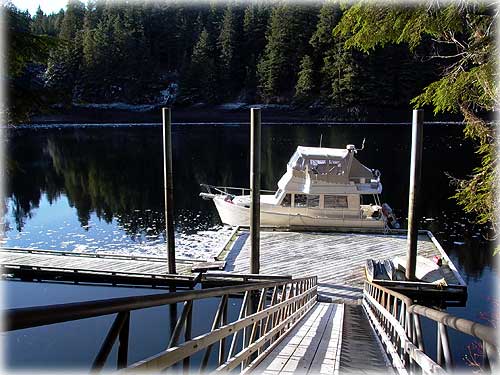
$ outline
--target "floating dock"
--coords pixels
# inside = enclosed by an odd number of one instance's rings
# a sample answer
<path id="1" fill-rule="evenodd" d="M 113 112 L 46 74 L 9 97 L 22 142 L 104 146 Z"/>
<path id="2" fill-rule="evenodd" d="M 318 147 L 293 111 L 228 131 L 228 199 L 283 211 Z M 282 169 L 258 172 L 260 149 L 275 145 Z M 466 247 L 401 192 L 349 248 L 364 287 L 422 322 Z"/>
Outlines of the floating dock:
<path id="1" fill-rule="evenodd" d="M 236 228 L 227 239 L 215 261 L 202 262 L 198 260 L 176 259 L 177 275 L 169 275 L 167 258 L 118 255 L 98 253 L 80 253 L 46 250 L 0 248 L 0 259 L 3 269 L 3 274 L 31 280 L 53 280 L 112 284 L 117 285 L 143 285 L 162 286 L 176 284 L 190 285 L 200 280 L 200 273 L 204 273 L 204 279 L 212 274 L 210 285 L 217 285 L 222 270 L 228 276 L 219 282 L 239 282 L 229 275 L 234 274 L 248 275 L 250 271 L 250 256 L 249 231 L 244 228 Z M 405 233 L 313 232 L 261 231 L 260 274 L 274 278 L 318 276 L 318 293 L 320 301 L 338 303 L 360 303 L 363 296 L 363 284 L 365 280 L 364 267 L 367 259 L 381 260 L 407 255 L 407 238 Z M 427 258 L 439 255 L 445 261 L 442 269 L 447 285 L 443 287 L 421 283 L 386 281 L 377 281 L 379 284 L 410 295 L 422 296 L 430 301 L 434 299 L 454 304 L 463 304 L 467 296 L 467 287 L 456 268 L 432 234 L 427 231 L 419 231 L 418 254 Z"/>
<path id="2" fill-rule="evenodd" d="M 9 248 L 1 248 L 0 253 L 0 259 L 3 275 L 10 275 L 25 280 L 34 280 L 38 281 L 47 280 L 65 281 L 91 283 L 103 283 L 117 285 L 138 285 L 161 286 L 177 284 L 188 285 L 193 284 L 196 275 L 191 273 L 192 266 L 196 262 L 183 260 L 176 260 L 178 275 L 169 275 L 166 258 L 118 255 L 97 253 L 85 253 L 44 250 Z"/>
<path id="3" fill-rule="evenodd" d="M 177 275 L 169 275 L 167 258 L 25 249 L 0 249 L 0 259 L 3 274 L 23 280 L 43 281 L 48 280 L 124 285 L 167 287 L 173 285 L 192 288 L 200 281 L 206 292 L 214 294 L 221 286 L 239 284 L 251 289 L 251 281 L 292 283 L 303 278 L 318 276 L 314 286 L 314 306 L 282 339 L 266 349 L 266 353 L 246 370 L 266 374 L 324 374 L 375 371 L 386 373 L 396 373 L 361 303 L 366 292 L 364 269 L 366 259 L 387 259 L 407 254 L 407 238 L 405 233 L 313 232 L 260 231 L 260 275 L 250 275 L 250 256 L 249 231 L 244 228 L 235 228 L 215 259 L 202 262 L 195 260 L 176 260 Z M 443 268 L 447 286 L 438 288 L 401 282 L 384 282 L 385 287 L 419 295 L 437 295 L 444 301 L 466 301 L 467 287 L 454 265 L 429 231 L 419 231 L 418 254 L 425 257 L 441 256 L 445 262 Z M 258 309 L 271 308 L 273 303 L 286 303 L 286 299 L 293 299 L 305 287 L 297 285 L 294 290 L 283 287 L 280 297 L 272 297 L 270 306 L 265 307 L 266 288 L 262 290 Z M 182 328 L 181 320 L 188 315 L 187 303 L 176 325 Z M 243 347 L 241 353 L 251 353 Z M 221 366 L 229 366 L 232 359 Z M 240 314 L 245 310 L 243 301 Z M 225 302 L 222 298 L 219 308 Z M 161 358 L 166 353 L 158 353 Z M 297 302 L 294 306 L 302 306 Z"/>
<path id="4" fill-rule="evenodd" d="M 262 231 L 260 235 L 260 274 L 291 275 L 295 277 L 318 276 L 318 293 L 321 301 L 339 303 L 359 303 L 363 296 L 363 284 L 365 280 L 364 267 L 367 259 L 390 259 L 396 256 L 404 256 L 407 252 L 407 236 L 402 231 L 393 234 L 375 233 L 329 232 L 292 232 Z M 418 283 L 393 282 L 389 281 L 382 283 L 386 286 L 397 290 L 440 295 L 446 299 L 459 303 L 466 298 L 466 284 L 449 258 L 432 234 L 427 231 L 419 231 L 418 254 L 431 259 L 435 255 L 442 257 L 448 263 L 440 268 L 444 271 L 447 286 L 442 288 Z M 249 273 L 250 255 L 249 232 L 245 229 L 240 229 L 234 233 L 226 248 L 217 259 L 226 261 L 225 271 L 237 273 Z"/>

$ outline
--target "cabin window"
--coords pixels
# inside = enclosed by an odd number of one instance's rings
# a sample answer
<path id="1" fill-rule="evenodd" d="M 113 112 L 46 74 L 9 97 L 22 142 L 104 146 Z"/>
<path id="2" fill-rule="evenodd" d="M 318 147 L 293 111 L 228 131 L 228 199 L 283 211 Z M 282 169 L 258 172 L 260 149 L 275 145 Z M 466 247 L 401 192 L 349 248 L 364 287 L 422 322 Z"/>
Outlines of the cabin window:
<path id="1" fill-rule="evenodd" d="M 275 197 L 276 199 L 279 198 L 280 194 L 281 196 L 282 190 L 280 189 L 278 189 L 275 194 Z"/>
<path id="2" fill-rule="evenodd" d="M 326 172 L 327 164 L 327 160 L 324 160 L 320 159 L 318 160 L 309 160 L 309 163 L 310 169 L 313 173 L 318 174 L 322 174 Z"/>
<path id="3" fill-rule="evenodd" d="M 289 166 L 295 169 L 302 170 L 306 169 L 305 168 L 304 164 L 304 160 L 296 151 L 292 157 L 289 162 Z"/>
<path id="4" fill-rule="evenodd" d="M 344 174 L 344 172 L 342 168 L 342 163 L 338 161 L 331 161 L 332 166 L 330 167 L 329 172 L 330 173 L 334 175 L 340 175 Z"/>
<path id="5" fill-rule="evenodd" d="M 310 209 L 311 208 L 319 207 L 319 195 L 308 195 L 307 200 L 307 205 Z"/>
<path id="6" fill-rule="evenodd" d="M 291 193 L 290 195 L 289 193 L 285 195 L 281 203 L 281 206 L 286 207 L 291 207 Z"/>
<path id="7" fill-rule="evenodd" d="M 343 195 L 325 195 L 324 198 L 324 207 L 327 208 L 348 208 L 348 201 L 347 196 Z"/>
<path id="8" fill-rule="evenodd" d="M 294 203 L 295 207 L 307 207 L 307 195 L 305 194 L 295 194 L 294 200 L 295 204 Z"/>

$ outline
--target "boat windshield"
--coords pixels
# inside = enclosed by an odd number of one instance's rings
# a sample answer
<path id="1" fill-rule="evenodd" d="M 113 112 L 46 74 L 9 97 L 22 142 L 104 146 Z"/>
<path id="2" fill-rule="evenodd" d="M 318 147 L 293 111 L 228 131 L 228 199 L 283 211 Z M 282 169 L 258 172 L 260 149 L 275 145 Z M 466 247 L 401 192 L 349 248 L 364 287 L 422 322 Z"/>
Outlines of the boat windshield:
<path id="1" fill-rule="evenodd" d="M 288 164 L 291 168 L 298 170 L 303 170 L 305 169 L 305 165 L 303 157 L 296 151 L 292 156 Z"/>

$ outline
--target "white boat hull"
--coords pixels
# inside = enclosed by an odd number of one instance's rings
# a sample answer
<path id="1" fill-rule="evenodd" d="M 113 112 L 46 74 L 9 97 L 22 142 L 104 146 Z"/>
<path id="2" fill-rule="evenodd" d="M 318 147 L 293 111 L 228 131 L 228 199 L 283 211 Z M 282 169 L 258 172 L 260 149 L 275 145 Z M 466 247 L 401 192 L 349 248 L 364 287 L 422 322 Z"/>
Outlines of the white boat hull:
<path id="1" fill-rule="evenodd" d="M 335 216 L 328 216 L 323 210 L 305 209 L 301 212 L 292 212 L 290 208 L 277 207 L 269 204 L 261 204 L 261 210 L 260 221 L 262 227 L 334 227 L 365 228 L 375 228 L 384 229 L 384 219 L 378 219 L 369 218 L 363 219 L 355 217 L 349 212 L 343 216 L 337 212 Z M 223 223 L 233 226 L 249 226 L 250 220 L 250 208 L 232 203 L 227 201 L 221 196 L 215 196 L 213 200 Z"/>

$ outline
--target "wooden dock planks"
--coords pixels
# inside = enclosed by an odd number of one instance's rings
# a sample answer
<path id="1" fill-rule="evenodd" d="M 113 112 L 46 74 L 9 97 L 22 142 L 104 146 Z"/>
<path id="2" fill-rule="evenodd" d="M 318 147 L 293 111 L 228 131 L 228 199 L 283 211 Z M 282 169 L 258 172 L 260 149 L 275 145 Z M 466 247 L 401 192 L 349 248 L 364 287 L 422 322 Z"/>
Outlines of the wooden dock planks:
<path id="1" fill-rule="evenodd" d="M 338 373 L 340 362 L 344 305 L 322 303 L 318 303 L 315 307 L 290 333 L 283 341 L 279 343 L 253 371 L 253 373 L 264 374 L 290 374 L 294 373 L 301 374 L 331 374 Z"/>
<path id="2" fill-rule="evenodd" d="M 318 292 L 322 301 L 342 303 L 357 303 L 362 297 L 363 284 L 365 279 L 364 272 L 364 265 L 367 258 L 386 259 L 406 254 L 407 249 L 406 236 L 389 234 L 332 232 L 328 233 L 294 232 L 263 232 L 261 234 L 261 252 L 260 265 L 262 274 L 291 275 L 298 277 L 318 275 Z M 233 246 L 226 259 L 226 271 L 240 273 L 249 273 L 249 240 L 244 238 L 248 234 L 243 230 L 238 233 L 242 241 L 234 241 Z M 439 250 L 427 234 L 419 234 L 418 254 L 429 258 L 435 255 L 441 255 Z M 458 283 L 452 272 L 447 272 L 447 281 L 451 284 Z"/>
<path id="3" fill-rule="evenodd" d="M 194 278 L 191 269 L 193 262 L 183 261 L 176 262 L 178 275 L 169 275 L 167 259 L 140 257 L 134 259 L 130 257 L 117 255 L 91 254 L 49 251 L 43 251 L 20 249 L 0 249 L 0 260 L 4 273 L 31 275 L 35 278 L 61 278 L 65 280 L 71 279 L 75 281 L 86 280 L 98 281 L 101 274 L 104 283 L 116 280 L 121 283 L 138 284 L 163 284 L 172 279 L 189 282 Z"/>

